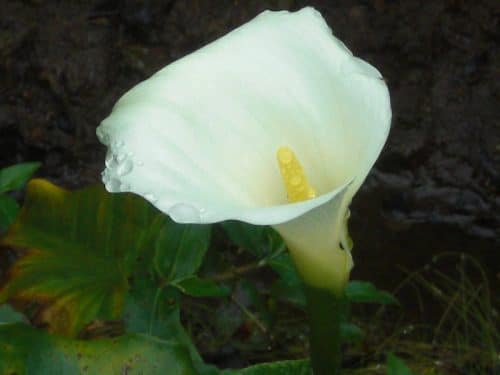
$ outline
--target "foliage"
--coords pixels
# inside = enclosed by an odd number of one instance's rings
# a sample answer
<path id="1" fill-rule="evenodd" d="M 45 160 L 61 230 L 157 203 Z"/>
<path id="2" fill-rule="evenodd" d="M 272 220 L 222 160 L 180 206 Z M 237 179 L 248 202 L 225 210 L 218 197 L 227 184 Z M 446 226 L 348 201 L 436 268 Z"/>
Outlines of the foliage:
<path id="1" fill-rule="evenodd" d="M 1 240 L 2 245 L 14 247 L 24 253 L 8 271 L 6 283 L 0 288 L 0 302 L 7 301 L 27 312 L 37 305 L 31 316 L 38 324 L 46 326 L 50 332 L 76 337 L 88 323 L 96 319 L 105 320 L 118 319 L 122 312 L 124 296 L 128 287 L 127 278 L 131 268 L 131 260 L 141 249 L 141 240 L 146 234 L 140 229 L 144 225 L 148 225 L 151 215 L 147 207 L 140 209 L 142 202 L 134 197 L 115 197 L 108 194 L 100 187 L 94 187 L 71 193 L 63 190 L 43 180 L 32 180 L 29 184 L 25 203 L 19 215 Z M 132 213 L 134 220 L 126 218 Z"/>
<path id="2" fill-rule="evenodd" d="M 387 375 L 414 375 L 412 371 L 408 368 L 402 359 L 391 353 L 389 353 L 387 357 Z"/>
<path id="3" fill-rule="evenodd" d="M 0 170 L 0 233 L 8 227 L 14 219 L 19 210 L 19 206 L 16 200 L 11 196 L 8 193 L 22 189 L 22 188 L 33 174 L 39 167 L 41 163 L 35 162 L 31 162 L 27 163 L 22 163 L 1 169 Z"/>
<path id="4" fill-rule="evenodd" d="M 23 324 L 11 324 L 0 327 L 0 374 L 37 374 L 41 375 L 66 374 L 79 374 L 83 373 L 94 374 L 161 374 L 184 375 L 196 374 L 188 353 L 183 347 L 174 341 L 168 341 L 144 335 L 134 334 L 129 334 L 113 338 L 104 338 L 92 340 L 75 340 L 52 335 Z"/>
<path id="5" fill-rule="evenodd" d="M 433 361 L 433 364 L 427 367 L 436 368 L 436 372 L 429 372 L 429 375 L 441 374 L 444 368 L 451 373 L 464 373 L 472 375 L 497 374 L 500 368 L 500 321 L 498 317 L 498 303 L 500 302 L 486 271 L 477 259 L 464 253 L 452 252 L 442 252 L 432 257 L 430 262 L 415 270 L 407 271 L 408 277 L 400 286 L 401 292 L 412 293 L 419 302 L 420 312 L 425 313 L 429 308 L 433 313 L 437 310 L 442 312 L 435 324 L 427 328 L 428 343 L 403 349 L 403 353 L 408 354 L 418 363 Z M 382 350 L 401 351 L 402 343 L 392 343 L 398 337 L 387 340 L 388 346 Z M 412 327 L 413 335 L 422 334 L 422 328 Z"/>
<path id="6" fill-rule="evenodd" d="M 311 371 L 309 361 L 305 360 L 297 360 L 293 361 L 284 361 L 271 363 L 261 364 L 249 367 L 245 369 L 237 371 L 223 371 L 220 375 L 265 375 L 269 374 L 278 375 L 310 375 Z"/>
<path id="7" fill-rule="evenodd" d="M 12 323 L 25 322 L 25 319 L 23 315 L 16 311 L 11 306 L 7 304 L 4 304 L 0 306 L 0 324 Z"/>
<path id="8" fill-rule="evenodd" d="M 36 170 L 40 167 L 40 163 L 36 162 L 30 162 L 26 163 L 22 163 L 1 169 L 0 170 L 0 193 L 4 193 L 21 189 L 26 183 Z"/>
<path id="9" fill-rule="evenodd" d="M 380 290 L 376 288 L 373 284 L 369 282 L 359 281 L 350 281 L 347 286 L 345 292 L 349 300 L 354 303 L 366 303 L 389 304 L 398 304 L 397 299 L 391 294 L 385 291 Z"/>
<path id="10" fill-rule="evenodd" d="M 233 304 L 263 333 L 275 324 L 273 300 L 282 301 L 300 310 L 305 308 L 305 298 L 300 279 L 279 235 L 271 229 L 234 222 L 223 223 L 222 227 L 230 240 L 253 260 L 250 265 L 237 266 L 220 273 L 202 265 L 211 240 L 211 227 L 204 225 L 181 225 L 173 222 L 140 197 L 130 194 L 109 194 L 99 185 L 71 192 L 62 189 L 44 180 L 35 179 L 29 183 L 24 205 L 9 229 L 0 240 L 4 258 L 13 249 L 19 254 L 6 274 L 0 288 L 0 318 L 4 323 L 0 328 L 0 344 L 7 348 L 0 359 L 10 371 L 29 373 L 35 365 L 40 373 L 76 373 L 100 369 L 107 373 L 164 373 L 162 366 L 184 374 L 308 374 L 310 370 L 308 361 L 286 361 L 255 365 L 242 370 L 219 370 L 213 366 L 205 364 L 181 322 L 181 309 L 184 299 L 219 298 L 226 301 L 221 306 Z M 368 283 L 355 282 L 349 286 L 348 296 L 352 302 L 393 303 L 393 297 Z M 258 287 L 246 277 L 248 272 L 267 268 L 273 271 L 275 280 L 266 297 Z M 363 336 L 363 331 L 346 317 L 341 329 L 344 341 L 360 341 Z M 230 338 L 245 322 L 237 318 L 232 326 L 220 309 L 220 329 Z M 26 321 L 25 317 L 37 328 L 15 322 Z M 37 363 L 40 358 L 51 358 L 50 362 Z M 22 312 L 24 316 L 11 309 L 8 304 Z"/>
<path id="11" fill-rule="evenodd" d="M 257 258 L 259 267 L 269 266 L 279 277 L 277 281 L 272 285 L 271 290 L 273 294 L 277 297 L 296 304 L 305 308 L 306 302 L 302 282 L 296 271 L 290 256 L 285 250 L 285 245 L 279 235 L 271 227 L 255 226 L 241 222 L 232 221 L 223 223 L 223 227 L 231 241 Z"/>
<path id="12" fill-rule="evenodd" d="M 223 227 L 232 241 L 251 253 L 259 259 L 259 265 L 268 265 L 279 277 L 272 287 L 273 295 L 277 297 L 305 308 L 306 302 L 302 282 L 289 255 L 283 252 L 285 245 L 276 233 L 270 227 L 257 227 L 239 222 L 225 222 Z M 388 292 L 377 289 L 372 283 L 359 281 L 350 281 L 346 289 L 346 298 L 352 303 L 398 304 L 396 298 Z M 347 316 L 341 326 L 341 333 L 343 341 L 360 341 L 364 335 L 362 329 L 352 323 L 348 322 L 349 317 Z"/>

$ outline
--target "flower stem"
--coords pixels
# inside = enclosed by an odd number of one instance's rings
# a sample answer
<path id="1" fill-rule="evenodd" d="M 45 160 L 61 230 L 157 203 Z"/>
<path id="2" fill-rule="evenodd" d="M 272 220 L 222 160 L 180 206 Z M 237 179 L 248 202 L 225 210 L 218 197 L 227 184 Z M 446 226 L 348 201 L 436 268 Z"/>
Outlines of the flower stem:
<path id="1" fill-rule="evenodd" d="M 336 375 L 340 373 L 341 361 L 341 351 L 340 328 L 341 321 L 345 318 L 348 306 L 347 301 L 343 293 L 339 295 L 327 289 L 318 288 L 305 284 L 305 291 L 308 305 L 307 308 L 310 331 L 310 349 L 311 363 L 314 375 Z"/>

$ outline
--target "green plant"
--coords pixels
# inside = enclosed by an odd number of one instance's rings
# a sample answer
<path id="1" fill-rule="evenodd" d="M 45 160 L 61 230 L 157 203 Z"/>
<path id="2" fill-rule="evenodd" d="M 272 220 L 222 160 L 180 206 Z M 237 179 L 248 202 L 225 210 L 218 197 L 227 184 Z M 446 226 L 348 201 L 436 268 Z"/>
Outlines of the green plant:
<path id="1" fill-rule="evenodd" d="M 220 370 L 204 363 L 185 329 L 190 323 L 181 324 L 180 315 L 184 300 L 198 300 L 207 307 L 207 298 L 225 300 L 241 309 L 243 315 L 266 333 L 272 326 L 272 307 L 265 302 L 266 298 L 293 304 L 301 311 L 305 306 L 302 283 L 279 235 L 270 228 L 226 221 L 221 227 L 235 246 L 248 254 L 250 264 L 218 270 L 205 255 L 211 245 L 211 225 L 178 225 L 140 197 L 129 194 L 109 194 L 99 185 L 71 192 L 59 188 L 44 180 L 35 179 L 28 184 L 27 194 L 23 207 L 5 235 L 0 240 L 4 256 L 7 249 L 16 250 L 20 255 L 7 271 L 0 289 L 0 303 L 4 304 L 0 316 L 0 345 L 9 350 L 0 351 L 0 373 L 19 372 L 49 374 L 65 371 L 70 374 L 87 370 L 97 374 L 99 368 L 111 374 L 122 371 L 160 373 L 167 368 L 174 374 L 266 374 L 270 373 L 307 374 L 310 370 L 308 361 L 300 360 L 256 365 L 244 370 Z M 347 299 L 357 303 L 395 303 L 392 296 L 373 287 L 370 283 L 353 281 L 347 288 Z M 272 269 L 275 280 L 269 294 L 263 294 L 247 276 L 251 271 Z M 344 342 L 361 340 L 362 331 L 350 322 L 346 309 L 342 319 L 342 338 Z M 247 304 L 237 297 L 242 292 L 252 304 Z M 39 362 L 44 357 L 53 358 L 50 362 Z M 227 327 L 229 322 L 223 318 L 221 327 Z M 24 314 L 15 313 L 8 304 Z"/>
<path id="2" fill-rule="evenodd" d="M 9 193 L 22 189 L 28 180 L 39 167 L 41 163 L 35 162 L 28 163 L 22 163 L 0 169 L 0 234 L 11 224 L 19 210 L 19 206 L 17 202 Z"/>

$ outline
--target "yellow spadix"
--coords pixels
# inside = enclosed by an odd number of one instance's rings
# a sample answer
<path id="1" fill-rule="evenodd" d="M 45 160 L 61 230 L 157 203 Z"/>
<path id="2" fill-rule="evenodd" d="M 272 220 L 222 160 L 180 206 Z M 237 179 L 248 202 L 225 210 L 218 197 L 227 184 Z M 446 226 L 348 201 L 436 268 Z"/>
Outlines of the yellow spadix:
<path id="1" fill-rule="evenodd" d="M 307 179 L 303 168 L 292 150 L 288 147 L 280 147 L 277 152 L 277 158 L 280 170 L 287 193 L 287 198 L 290 203 L 299 202 L 316 197 L 316 191 L 309 183 Z"/>

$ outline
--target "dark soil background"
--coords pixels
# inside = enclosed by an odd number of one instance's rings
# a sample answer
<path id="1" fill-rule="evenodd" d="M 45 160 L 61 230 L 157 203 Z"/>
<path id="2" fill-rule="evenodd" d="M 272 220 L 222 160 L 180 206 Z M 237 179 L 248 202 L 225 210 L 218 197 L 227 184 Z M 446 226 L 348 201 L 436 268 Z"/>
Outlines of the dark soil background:
<path id="1" fill-rule="evenodd" d="M 0 166 L 26 161 L 41 161 L 43 165 L 37 175 L 74 189 L 100 180 L 105 151 L 95 137 L 95 128 L 110 111 L 114 103 L 124 92 L 162 67 L 233 29 L 266 9 L 298 9 L 309 4 L 320 10 L 335 33 L 354 53 L 378 67 L 388 82 L 393 104 L 393 127 L 384 151 L 352 207 L 351 233 L 355 241 L 355 268 L 352 277 L 374 280 L 378 286 L 393 289 L 405 276 L 403 268 L 414 270 L 431 261 L 433 256 L 445 251 L 466 252 L 478 258 L 488 273 L 493 290 L 498 294 L 500 281 L 500 50 L 500 0 L 368 0 L 294 1 L 164 0 L 16 1 L 0 0 Z"/>

